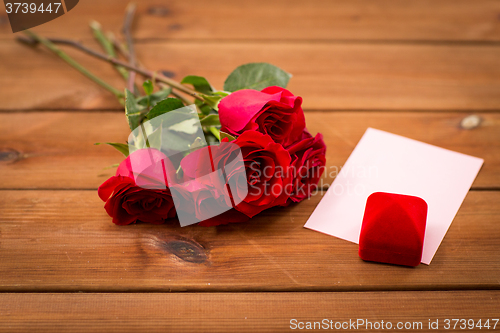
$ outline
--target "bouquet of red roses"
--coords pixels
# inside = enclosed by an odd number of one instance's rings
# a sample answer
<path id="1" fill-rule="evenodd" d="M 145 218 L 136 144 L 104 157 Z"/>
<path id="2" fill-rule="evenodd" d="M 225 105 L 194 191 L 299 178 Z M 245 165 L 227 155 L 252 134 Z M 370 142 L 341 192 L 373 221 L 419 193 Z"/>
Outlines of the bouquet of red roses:
<path id="1" fill-rule="evenodd" d="M 123 225 L 140 221 L 158 224 L 177 215 L 182 225 L 197 223 L 203 226 L 211 226 L 233 222 L 242 222 L 271 207 L 284 206 L 304 200 L 315 190 L 325 165 L 325 145 L 320 133 L 314 137 L 306 130 L 304 114 L 301 107 L 302 99 L 282 87 L 271 86 L 260 90 L 244 89 L 235 91 L 224 96 L 217 105 L 218 114 L 201 115 L 200 126 L 192 125 L 200 116 L 193 107 L 193 112 L 178 113 L 179 108 L 160 113 L 157 105 L 148 112 L 156 116 L 145 124 L 150 125 L 152 120 L 169 115 L 169 119 L 162 119 L 161 126 L 154 124 L 129 137 L 129 145 L 142 141 L 142 147 L 131 153 L 119 166 L 116 174 L 99 187 L 99 197 L 106 202 L 105 208 L 116 224 Z M 219 142 L 208 144 L 203 129 L 207 117 L 212 117 L 210 128 L 214 128 Z M 185 147 L 179 147 L 188 136 L 195 139 Z M 159 128 L 164 141 L 156 139 Z M 144 145 L 144 136 L 150 140 L 149 146 Z M 165 141 L 165 130 L 170 141 Z M 190 123 L 191 126 L 177 126 Z M 155 148 L 154 141 L 160 143 Z"/>
<path id="2" fill-rule="evenodd" d="M 134 54 L 130 29 L 135 6 L 130 5 L 127 9 L 123 31 L 127 43 L 122 43 L 111 33 L 105 34 L 97 22 L 91 22 L 91 30 L 106 54 L 90 49 L 76 41 L 58 38 L 48 39 L 26 30 L 27 37 L 18 40 L 33 46 L 41 44 L 86 76 L 115 95 L 125 107 L 125 113 L 131 132 L 126 143 L 108 143 L 127 157 L 119 165 L 115 175 L 103 183 L 98 190 L 99 197 L 105 202 L 105 208 L 115 224 L 127 225 L 138 221 L 159 224 L 177 216 L 181 226 L 197 223 L 207 226 L 246 221 L 266 209 L 276 206 L 284 206 L 302 201 L 314 192 L 324 170 L 326 148 L 321 135 L 312 136 L 306 128 L 301 99 L 285 89 L 291 75 L 277 67 L 266 63 L 253 63 L 240 66 L 229 75 L 222 90 L 216 90 L 204 77 L 189 75 L 179 82 L 168 77 L 168 73 L 150 71 L 139 64 Z M 59 48 L 57 44 L 74 47 L 96 58 L 111 63 L 127 82 L 127 88 L 122 92 L 96 76 Z M 142 84 L 143 94 L 137 85 L 137 74 L 149 79 Z"/>

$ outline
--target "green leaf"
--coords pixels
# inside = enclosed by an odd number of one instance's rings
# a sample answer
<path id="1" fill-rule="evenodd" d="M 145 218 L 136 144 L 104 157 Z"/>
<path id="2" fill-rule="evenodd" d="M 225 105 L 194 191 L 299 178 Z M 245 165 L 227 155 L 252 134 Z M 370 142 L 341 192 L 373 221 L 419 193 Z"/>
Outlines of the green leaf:
<path id="1" fill-rule="evenodd" d="M 171 88 L 165 88 L 163 89 L 150 95 L 150 103 L 151 107 L 153 107 L 157 105 L 157 103 L 161 101 L 167 99 L 170 94 L 172 90 Z"/>
<path id="2" fill-rule="evenodd" d="M 191 84 L 195 90 L 204 94 L 211 94 L 214 90 L 212 86 L 210 84 L 204 77 L 192 75 L 191 75 L 184 77 L 181 83 L 184 84 Z"/>
<path id="3" fill-rule="evenodd" d="M 104 143 L 95 143 L 95 145 L 107 144 L 113 147 L 123 154 L 126 158 L 129 154 L 129 146 L 126 144 L 120 143 L 106 142 Z"/>
<path id="4" fill-rule="evenodd" d="M 151 109 L 147 115 L 147 119 L 152 119 L 158 116 L 171 111 L 184 107 L 184 105 L 182 101 L 176 98 L 168 98 L 159 102 Z"/>
<path id="5" fill-rule="evenodd" d="M 154 88 L 153 84 L 150 80 L 146 80 L 143 84 L 143 88 L 145 92 L 148 96 L 152 94 L 154 90 Z"/>
<path id="6" fill-rule="evenodd" d="M 200 124 L 205 127 L 208 126 L 218 126 L 222 125 L 220 123 L 219 116 L 220 115 L 212 114 L 200 119 Z"/>
<path id="7" fill-rule="evenodd" d="M 190 149 L 190 145 L 192 144 L 192 139 L 188 139 L 180 133 L 173 131 L 164 131 L 162 135 L 162 147 L 167 147 L 172 150 L 179 151 L 186 151 Z"/>
<path id="8" fill-rule="evenodd" d="M 172 111 L 165 114 L 161 117 L 162 123 L 162 147 L 168 147 L 168 149 L 179 151 L 188 151 L 197 137 L 201 137 L 203 134 L 199 125 L 198 114 L 187 113 L 179 111 Z M 151 122 L 155 122 L 154 118 Z"/>
<path id="9" fill-rule="evenodd" d="M 146 107 L 148 103 L 148 98 L 150 103 L 150 107 L 154 107 L 157 103 L 165 99 L 169 96 L 171 92 L 171 88 L 165 88 L 161 90 L 154 93 L 149 96 L 144 96 L 137 99 L 138 104 Z"/>
<path id="10" fill-rule="evenodd" d="M 136 100 L 134 95 L 127 89 L 125 89 L 125 112 L 129 125 L 129 126 L 132 131 L 139 126 L 143 118 L 143 114 L 142 111 L 144 111 L 144 107 L 138 104 Z"/>
<path id="11" fill-rule="evenodd" d="M 153 132 L 148 135 L 147 142 L 151 148 L 155 148 L 159 150 L 161 150 L 162 138 L 162 127 L 160 126 L 161 127 L 156 128 Z"/>
<path id="12" fill-rule="evenodd" d="M 214 109 L 205 103 L 197 99 L 196 98 L 195 103 L 199 109 L 204 115 L 207 115 Z"/>
<path id="13" fill-rule="evenodd" d="M 192 135 L 198 132 L 199 128 L 197 119 L 191 117 L 183 119 L 181 118 L 186 115 L 181 115 L 178 117 L 167 117 L 166 121 L 169 126 L 168 129 L 174 131 L 181 133 L 186 133 L 184 134 Z"/>
<path id="14" fill-rule="evenodd" d="M 217 95 L 222 97 L 222 98 L 229 95 L 231 93 L 224 91 L 217 91 L 213 93 L 213 95 Z"/>
<path id="15" fill-rule="evenodd" d="M 287 86 L 288 82 L 292 75 L 273 65 L 266 63 L 251 63 L 242 65 L 237 68 L 229 75 L 224 84 L 224 90 L 232 92 L 243 89 L 252 89 L 261 90 L 270 86 L 279 86 L 284 88 Z"/>
<path id="16" fill-rule="evenodd" d="M 229 141 L 232 141 L 236 139 L 235 137 L 225 132 L 221 131 L 220 132 L 220 138 L 221 142 L 223 140 L 221 139 L 228 138 Z"/>
<path id="17" fill-rule="evenodd" d="M 206 105 L 217 111 L 218 111 L 218 105 L 223 96 L 215 95 L 211 96 L 207 95 L 202 95 L 202 97 Z"/>

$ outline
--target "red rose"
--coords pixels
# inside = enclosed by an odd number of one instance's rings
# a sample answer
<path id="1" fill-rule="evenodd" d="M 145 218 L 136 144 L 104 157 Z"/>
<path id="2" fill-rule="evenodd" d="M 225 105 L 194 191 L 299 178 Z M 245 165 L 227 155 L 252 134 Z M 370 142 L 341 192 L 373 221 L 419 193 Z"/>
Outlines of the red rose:
<path id="1" fill-rule="evenodd" d="M 210 154 L 200 150 L 185 157 L 181 164 L 185 173 L 189 176 L 198 179 L 212 172 L 211 167 L 213 161 L 215 171 L 225 169 L 227 182 L 231 189 L 229 198 L 223 198 L 228 202 L 234 203 L 236 210 L 251 218 L 264 210 L 271 207 L 285 204 L 288 199 L 291 185 L 291 178 L 287 171 L 290 167 L 290 155 L 281 144 L 274 142 L 270 136 L 254 131 L 245 131 L 237 139 L 231 142 L 224 141 L 218 146 L 210 146 Z M 207 184 L 221 191 L 226 184 L 222 177 L 206 178 Z M 228 170 L 225 166 L 230 165 L 235 156 L 241 150 L 244 163 Z M 207 156 L 212 156 L 212 160 Z"/>
<path id="2" fill-rule="evenodd" d="M 186 183 L 175 185 L 171 189 L 179 204 L 177 208 L 179 219 L 183 219 L 187 223 L 200 221 L 198 225 L 207 227 L 230 223 L 241 222 L 247 221 L 249 218 L 245 215 L 237 211 L 231 206 L 230 201 L 221 190 L 196 181 L 197 180 L 191 180 Z"/>
<path id="3" fill-rule="evenodd" d="M 284 88 L 273 86 L 264 89 L 260 92 L 256 90 L 247 89 L 234 92 L 222 99 L 219 104 L 219 114 L 221 125 L 221 130 L 232 135 L 237 136 L 247 130 L 256 131 L 267 134 L 277 143 L 281 143 L 285 146 L 295 141 L 300 137 L 305 127 L 305 120 L 303 111 L 301 107 L 302 101 L 302 97 L 297 97 Z"/>
<path id="4" fill-rule="evenodd" d="M 291 179 L 287 171 L 290 167 L 291 159 L 289 153 L 285 150 L 281 144 L 274 142 L 270 136 L 258 132 L 248 131 L 240 135 L 237 139 L 231 142 L 236 144 L 240 147 L 245 165 L 248 188 L 248 193 L 241 203 L 236 206 L 237 210 L 251 217 L 268 208 L 279 205 L 283 205 L 288 199 L 287 189 L 291 184 Z M 230 177 L 227 181 L 231 181 Z"/>
<path id="5" fill-rule="evenodd" d="M 307 130 L 304 130 L 302 137 L 298 141 L 287 148 L 292 159 L 291 166 L 293 189 L 289 201 L 294 202 L 299 202 L 310 196 L 312 192 L 316 189 L 321 176 L 324 171 L 326 162 L 325 154 L 326 152 L 326 146 L 323 140 L 323 136 L 319 133 L 313 138 Z"/>
<path id="6" fill-rule="evenodd" d="M 231 201 L 230 190 L 226 184 L 222 171 L 216 168 L 223 165 L 223 162 L 216 165 L 212 164 L 213 160 L 212 156 L 217 153 L 222 154 L 219 150 L 222 146 L 208 146 L 194 151 L 185 157 L 181 162 L 181 166 L 183 171 L 184 183 L 175 185 L 171 189 L 176 198 L 181 198 L 179 207 L 177 207 L 178 214 L 189 220 L 189 215 L 195 216 L 192 220 L 200 220 L 199 226 L 213 226 L 230 223 L 247 221 L 249 217 L 234 209 L 233 201 Z M 243 172 L 243 181 L 246 186 L 246 181 L 244 165 L 241 161 L 240 166 L 243 168 L 224 168 L 229 174 L 234 175 L 234 172 L 238 173 Z M 232 151 L 239 150 L 237 145 L 225 141 L 222 145 L 228 151 Z M 233 149 L 228 149 L 231 144 Z"/>
<path id="7" fill-rule="evenodd" d="M 176 213 L 172 197 L 165 180 L 165 174 L 162 169 L 168 170 L 167 174 L 171 174 L 173 167 L 168 163 L 168 159 L 160 152 L 154 149 L 142 149 L 133 153 L 122 162 L 118 168 L 116 175 L 110 178 L 99 187 L 98 194 L 101 199 L 106 202 L 105 207 L 106 211 L 113 219 L 113 223 L 120 225 L 126 225 L 139 221 L 157 224 L 163 223 L 165 219 L 174 217 Z M 142 171 L 138 175 L 138 170 Z"/>
<path id="8" fill-rule="evenodd" d="M 198 222 L 202 226 L 211 226 L 233 222 L 242 222 L 248 220 L 248 217 L 234 210 L 231 205 L 229 198 L 225 198 L 224 192 L 212 186 L 209 186 L 194 179 L 180 184 L 177 184 L 170 188 L 171 191 L 177 205 L 177 212 L 179 219 L 184 225 L 191 224 Z"/>

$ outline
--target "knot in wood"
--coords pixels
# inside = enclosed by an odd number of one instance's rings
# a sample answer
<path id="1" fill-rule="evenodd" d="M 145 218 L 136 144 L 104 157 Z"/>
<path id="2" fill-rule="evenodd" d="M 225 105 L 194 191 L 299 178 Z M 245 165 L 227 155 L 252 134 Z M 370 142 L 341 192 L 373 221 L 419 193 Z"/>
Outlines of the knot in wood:
<path id="1" fill-rule="evenodd" d="M 479 116 L 475 115 L 470 115 L 462 119 L 460 126 L 464 129 L 465 129 L 469 130 L 477 127 L 481 124 L 482 120 Z"/>
<path id="2" fill-rule="evenodd" d="M 199 244 L 193 241 L 187 240 L 173 240 L 165 242 L 165 246 L 167 250 L 176 256 L 185 261 L 193 263 L 204 263 L 208 258 L 205 249 Z"/>
<path id="3" fill-rule="evenodd" d="M 3 149 L 0 149 L 0 162 L 14 162 L 20 159 L 21 154 L 17 151 L 13 149 L 7 148 Z"/>

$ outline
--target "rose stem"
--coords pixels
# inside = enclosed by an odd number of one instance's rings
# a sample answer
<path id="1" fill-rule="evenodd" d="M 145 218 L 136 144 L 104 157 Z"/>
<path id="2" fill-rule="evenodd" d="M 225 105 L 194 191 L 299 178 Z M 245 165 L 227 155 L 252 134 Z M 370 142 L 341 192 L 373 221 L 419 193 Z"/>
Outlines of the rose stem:
<path id="1" fill-rule="evenodd" d="M 100 43 L 104 50 L 109 56 L 113 58 L 117 58 L 114 46 L 108 38 L 103 34 L 100 23 L 96 21 L 90 21 L 90 27 L 96 40 Z M 120 73 L 125 80 L 127 80 L 129 76 L 128 71 L 124 68 L 118 65 L 114 65 L 115 69 Z"/>
<path id="2" fill-rule="evenodd" d="M 127 61 L 130 61 L 130 55 L 123 44 L 118 41 L 118 40 L 112 32 L 109 32 L 107 36 L 108 39 L 114 47 Z M 145 68 L 138 59 L 135 59 L 135 67 L 140 68 Z"/>
<path id="3" fill-rule="evenodd" d="M 123 44 L 118 40 L 112 32 L 108 32 L 107 37 L 108 39 L 114 46 L 127 60 L 129 59 L 129 55 Z"/>
<path id="4" fill-rule="evenodd" d="M 43 38 L 43 40 L 49 42 L 52 46 L 52 43 L 64 44 L 75 47 L 88 54 L 102 60 L 112 63 L 112 64 L 121 66 L 138 73 L 145 77 L 153 78 L 157 81 L 165 83 L 171 87 L 183 92 L 201 101 L 204 101 L 201 95 L 197 92 L 179 83 L 178 82 L 160 74 L 154 75 L 154 72 L 142 68 L 138 68 L 122 61 L 110 57 L 106 55 L 86 47 L 76 41 L 65 39 L 47 39 Z M 20 37 L 16 37 L 20 41 L 29 44 L 35 44 L 39 42 L 43 44 L 39 36 L 30 31 L 29 34 L 32 40 Z"/>
<path id="5" fill-rule="evenodd" d="M 123 46 L 115 37 L 112 33 L 108 33 L 108 39 L 114 46 L 122 55 L 124 57 L 128 60 L 130 57 L 128 52 Z M 174 91 L 171 91 L 171 95 L 181 100 L 185 103 L 183 104 L 190 105 L 194 103 L 182 95 Z M 139 68 L 143 68 L 142 64 L 137 60 L 136 59 L 136 63 Z M 160 87 L 164 87 L 168 85 L 161 82 L 159 84 Z"/>
<path id="6" fill-rule="evenodd" d="M 183 101 L 185 105 L 190 105 L 194 103 L 183 96 L 184 95 L 179 94 L 176 92 L 172 90 L 171 92 L 171 96 L 172 95 L 177 98 Z"/>
<path id="7" fill-rule="evenodd" d="M 220 135 L 220 131 L 214 127 L 213 126 L 209 126 L 211 127 L 208 127 L 209 131 L 216 137 L 216 139 L 220 141 L 221 140 Z"/>
<path id="8" fill-rule="evenodd" d="M 123 27 L 122 32 L 125 37 L 127 48 L 129 55 L 129 61 L 130 65 L 134 66 L 138 65 L 136 63 L 135 50 L 134 52 L 133 40 L 131 32 L 131 28 L 136 7 L 135 3 L 129 3 L 126 9 Z M 127 83 L 127 87 L 130 91 L 134 91 L 134 84 L 136 76 L 136 71 L 130 71 Z"/>
<path id="9" fill-rule="evenodd" d="M 136 8 L 136 3 L 129 3 L 126 9 L 124 24 L 122 30 L 126 40 L 127 49 L 124 48 L 122 44 L 117 41 L 111 33 L 110 38 L 112 44 L 116 47 L 129 62 L 132 66 L 139 67 L 145 67 L 141 66 L 136 58 L 135 53 L 131 31 L 132 23 Z M 184 97 L 185 96 L 180 95 L 174 91 L 171 91 L 171 95 L 182 100 L 187 106 L 193 103 Z M 128 83 L 129 91 L 130 89 L 130 80 Z M 135 72 L 131 72 L 130 75 L 135 75 Z M 160 83 L 160 87 L 164 84 Z"/>
<path id="10" fill-rule="evenodd" d="M 42 44 L 61 58 L 84 75 L 102 87 L 106 89 L 115 95 L 119 99 L 124 99 L 124 94 L 115 88 L 92 73 L 64 52 L 51 42 L 44 38 L 37 35 L 29 30 L 25 30 L 24 33 L 28 35 Z"/>

